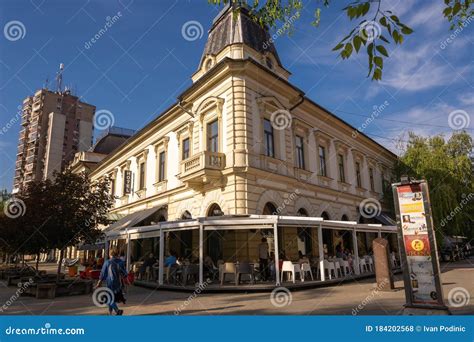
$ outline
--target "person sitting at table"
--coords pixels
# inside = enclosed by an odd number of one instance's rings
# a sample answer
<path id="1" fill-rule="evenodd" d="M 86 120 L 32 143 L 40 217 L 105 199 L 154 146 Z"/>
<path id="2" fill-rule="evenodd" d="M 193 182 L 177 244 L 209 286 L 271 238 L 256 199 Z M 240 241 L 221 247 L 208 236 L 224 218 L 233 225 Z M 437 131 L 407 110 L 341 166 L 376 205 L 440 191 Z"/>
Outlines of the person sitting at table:
<path id="1" fill-rule="evenodd" d="M 171 250 L 168 256 L 165 258 L 164 263 L 164 267 L 166 270 L 166 280 L 169 284 L 169 279 L 171 267 L 175 266 L 177 263 L 176 253 L 175 252 Z"/>
<path id="2" fill-rule="evenodd" d="M 149 253 L 147 258 L 145 258 L 145 259 L 139 270 L 140 276 L 143 280 L 143 278 L 146 273 L 147 269 L 150 270 L 151 270 L 152 266 L 156 263 L 156 259 L 153 254 L 154 253 Z"/>
<path id="3" fill-rule="evenodd" d="M 269 246 L 266 238 L 261 238 L 261 242 L 258 246 L 258 251 L 259 259 L 260 263 L 259 268 L 263 282 L 267 280 L 269 276 L 268 261 L 269 250 Z"/>
<path id="4" fill-rule="evenodd" d="M 215 265 L 212 259 L 209 255 L 206 255 L 204 258 L 204 272 L 207 276 L 213 280 L 215 279 L 218 273 L 218 269 Z"/>
<path id="5" fill-rule="evenodd" d="M 276 273 L 275 260 L 275 256 L 274 252 L 271 252 L 270 255 L 269 264 L 270 276 L 272 280 L 275 280 L 276 278 Z"/>

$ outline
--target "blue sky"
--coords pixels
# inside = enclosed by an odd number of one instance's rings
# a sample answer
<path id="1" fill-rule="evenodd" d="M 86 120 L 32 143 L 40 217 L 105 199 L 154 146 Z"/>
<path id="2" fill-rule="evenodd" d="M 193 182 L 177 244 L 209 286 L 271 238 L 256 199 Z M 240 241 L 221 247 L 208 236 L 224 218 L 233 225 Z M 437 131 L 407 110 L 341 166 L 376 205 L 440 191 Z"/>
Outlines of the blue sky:
<path id="1" fill-rule="evenodd" d="M 117 126 L 139 129 L 173 103 L 178 95 L 191 84 L 190 77 L 198 65 L 210 25 L 218 10 L 203 0 L 91 0 L 3 0 L 0 5 L 0 29 L 12 21 L 19 21 L 24 27 L 24 38 L 13 41 L 8 39 L 3 29 L 0 39 L 0 187 L 11 189 L 20 122 L 12 122 L 23 99 L 45 84 L 47 77 L 51 88 L 60 62 L 65 64 L 64 81 L 85 101 L 112 112 Z M 419 0 L 383 1 L 383 6 L 387 6 L 416 31 L 400 46 L 390 45 L 389 52 L 392 57 L 385 61 L 383 81 L 376 83 L 367 78 L 366 54 L 343 61 L 331 50 L 358 22 L 351 22 L 341 10 L 346 1 L 333 1 L 330 9 L 323 9 L 321 25 L 317 29 L 310 25 L 314 8 L 322 1 L 308 1 L 292 36 L 281 36 L 275 42 L 284 67 L 293 72 L 290 81 L 304 91 L 309 97 L 356 127 L 361 127 L 372 113 L 374 107 L 387 103 L 384 110 L 364 129 L 365 133 L 395 152 L 399 152 L 395 140 L 405 140 L 409 130 L 426 135 L 442 133 L 448 136 L 453 133 L 448 118 L 453 111 L 466 111 L 470 123 L 467 129 L 472 135 L 474 131 L 474 80 L 473 76 L 474 36 L 474 21 L 470 23 L 443 48 L 440 47 L 452 33 L 446 20 L 442 17 L 443 1 Z M 204 29 L 202 37 L 192 41 L 184 39 L 181 30 L 187 21 L 198 21 Z M 106 24 L 107 17 L 119 16 L 118 20 L 88 49 L 84 46 Z"/>

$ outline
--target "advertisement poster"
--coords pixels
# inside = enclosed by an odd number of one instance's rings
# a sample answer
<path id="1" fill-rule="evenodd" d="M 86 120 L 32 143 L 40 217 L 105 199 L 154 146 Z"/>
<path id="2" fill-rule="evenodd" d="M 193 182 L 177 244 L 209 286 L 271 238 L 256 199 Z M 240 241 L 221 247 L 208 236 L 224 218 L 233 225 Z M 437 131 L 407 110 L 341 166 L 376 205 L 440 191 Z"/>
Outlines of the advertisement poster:
<path id="1" fill-rule="evenodd" d="M 435 275 L 431 258 L 431 249 L 426 220 L 423 195 L 420 184 L 409 184 L 399 186 L 397 190 L 400 212 L 404 246 L 406 254 L 410 279 L 412 302 L 415 304 L 436 304 L 438 301 L 438 295 L 436 289 Z"/>

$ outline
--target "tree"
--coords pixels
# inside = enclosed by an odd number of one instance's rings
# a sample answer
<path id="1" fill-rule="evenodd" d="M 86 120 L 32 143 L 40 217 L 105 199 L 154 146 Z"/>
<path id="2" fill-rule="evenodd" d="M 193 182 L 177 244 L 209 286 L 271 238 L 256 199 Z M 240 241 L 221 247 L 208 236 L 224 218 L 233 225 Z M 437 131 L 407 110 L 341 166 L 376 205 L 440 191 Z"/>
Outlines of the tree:
<path id="1" fill-rule="evenodd" d="M 104 180 L 92 183 L 85 173 L 78 175 L 65 171 L 54 175 L 53 180 L 38 181 L 33 183 L 22 193 L 16 197 L 16 201 L 22 201 L 25 209 L 23 215 L 16 217 L 6 217 L 0 218 L 0 235 L 5 241 L 7 245 L 2 248 L 12 253 L 34 254 L 38 256 L 41 252 L 45 252 L 51 249 L 60 249 L 60 262 L 58 266 L 58 278 L 60 272 L 62 259 L 66 248 L 82 242 L 95 242 L 102 234 L 98 226 L 108 224 L 107 214 L 113 203 L 113 198 L 110 194 L 108 181 Z"/>
<path id="2" fill-rule="evenodd" d="M 382 0 L 356 0 L 351 2 L 347 1 L 348 5 L 343 9 L 350 20 L 359 20 L 358 24 L 334 47 L 333 51 L 337 51 L 342 59 L 349 59 L 354 53 L 365 52 L 368 57 L 368 77 L 372 76 L 372 80 L 381 80 L 384 63 L 384 58 L 389 58 L 389 43 L 402 44 L 406 36 L 412 34 L 413 30 L 401 21 L 397 14 L 388 10 L 383 10 Z M 261 25 L 273 28 L 283 24 L 291 29 L 296 21 L 292 18 L 299 18 L 298 14 L 304 6 L 305 0 L 208 0 L 212 5 L 233 4 L 242 4 L 248 8 L 253 19 Z M 443 0 L 446 6 L 441 14 L 451 23 L 450 29 L 466 26 L 470 18 L 474 17 L 473 0 Z M 322 8 L 328 7 L 335 1 L 327 0 L 319 0 L 322 5 L 314 7 L 314 19 L 311 24 L 316 27 L 320 24 Z"/>
<path id="3" fill-rule="evenodd" d="M 405 175 L 418 179 L 426 179 L 429 185 L 434 224 L 438 237 L 446 235 L 462 235 L 470 238 L 474 237 L 472 222 L 474 221 L 474 179 L 469 155 L 472 149 L 472 139 L 467 132 L 456 132 L 447 140 L 441 135 L 427 138 L 410 133 L 405 152 L 400 158 L 396 171 L 398 177 Z M 441 242 L 442 238 L 437 240 Z"/>

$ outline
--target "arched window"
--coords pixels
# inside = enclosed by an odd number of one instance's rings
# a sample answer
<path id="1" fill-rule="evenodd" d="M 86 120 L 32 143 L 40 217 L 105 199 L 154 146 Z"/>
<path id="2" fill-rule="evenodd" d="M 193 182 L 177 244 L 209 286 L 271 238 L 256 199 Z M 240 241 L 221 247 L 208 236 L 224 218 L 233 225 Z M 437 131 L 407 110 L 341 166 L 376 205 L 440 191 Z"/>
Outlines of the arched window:
<path id="1" fill-rule="evenodd" d="M 330 217 L 328 213 L 324 211 L 321 215 L 321 217 L 325 220 L 330 220 Z"/>
<path id="2" fill-rule="evenodd" d="M 273 203 L 269 202 L 267 202 L 264 207 L 262 215 L 277 215 L 277 209 Z"/>
<path id="3" fill-rule="evenodd" d="M 207 216 L 211 217 L 216 216 L 220 216 L 224 215 L 224 214 L 219 205 L 215 203 L 211 205 L 208 211 Z"/>
<path id="4" fill-rule="evenodd" d="M 349 221 L 349 220 L 348 216 L 344 214 L 343 216 L 342 214 L 341 221 Z"/>
<path id="5" fill-rule="evenodd" d="M 297 215 L 300 216 L 307 217 L 309 216 L 307 211 L 305 210 L 307 209 L 301 208 L 297 211 Z"/>
<path id="6" fill-rule="evenodd" d="M 186 210 L 181 216 L 181 219 L 185 220 L 188 219 L 192 219 L 192 216 L 190 212 Z"/>

